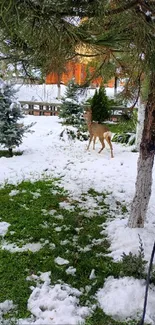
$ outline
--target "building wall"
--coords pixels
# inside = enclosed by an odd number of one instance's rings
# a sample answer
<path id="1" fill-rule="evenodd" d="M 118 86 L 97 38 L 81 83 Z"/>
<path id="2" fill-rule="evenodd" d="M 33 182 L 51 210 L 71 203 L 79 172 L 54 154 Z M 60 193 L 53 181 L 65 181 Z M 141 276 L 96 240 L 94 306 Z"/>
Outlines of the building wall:
<path id="1" fill-rule="evenodd" d="M 64 84 L 65 85 L 67 85 L 70 80 L 74 78 L 76 83 L 80 85 L 84 83 L 86 81 L 87 73 L 87 65 L 82 63 L 69 61 L 66 65 L 66 72 L 62 73 L 60 80 L 60 82 Z M 59 80 L 58 79 L 58 74 L 53 72 L 52 72 L 46 76 L 46 80 L 45 83 L 48 84 L 57 84 Z M 103 81 L 104 80 L 100 77 L 96 78 L 91 82 L 91 85 L 96 87 L 99 86 L 100 86 Z M 105 85 L 108 87 L 114 87 L 114 79 L 112 79 Z M 89 68 L 89 72 L 90 76 L 93 75 L 94 70 L 93 68 Z"/>

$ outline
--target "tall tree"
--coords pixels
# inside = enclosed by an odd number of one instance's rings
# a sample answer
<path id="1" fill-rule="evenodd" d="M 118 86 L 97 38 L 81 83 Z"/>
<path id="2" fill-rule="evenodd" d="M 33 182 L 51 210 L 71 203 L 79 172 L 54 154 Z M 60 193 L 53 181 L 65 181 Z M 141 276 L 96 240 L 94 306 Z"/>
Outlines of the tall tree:
<path id="1" fill-rule="evenodd" d="M 124 50 L 126 53 L 126 58 L 129 57 L 131 61 L 130 69 L 127 73 L 128 79 L 124 91 L 129 99 L 135 99 L 135 103 L 136 103 L 141 91 L 143 76 L 149 76 L 150 82 L 149 84 L 148 95 L 146 102 L 144 122 L 144 127 L 140 147 L 140 151 L 137 168 L 137 175 L 135 196 L 131 205 L 131 209 L 128 224 L 129 227 L 144 227 L 145 219 L 151 193 L 152 179 L 152 170 L 154 161 L 155 147 L 155 68 L 154 64 L 155 60 L 155 22 L 154 18 L 155 14 L 155 1 L 137 1 L 133 7 L 128 8 L 128 10 L 117 12 L 115 19 L 111 16 L 108 22 L 108 16 L 104 16 L 104 27 L 103 34 L 98 37 L 93 41 L 100 46 L 107 35 L 112 37 L 115 29 L 120 39 L 119 46 L 120 50 L 124 45 Z M 116 4 L 117 0 L 110 3 Z M 118 55 L 115 60 L 119 61 Z M 116 53 L 111 52 L 114 57 Z M 99 29 L 103 28 L 100 24 Z M 101 25 L 103 22 L 101 19 Z M 120 65 L 123 67 L 120 61 Z M 106 28 L 106 23 L 107 25 L 107 31 Z"/>
<path id="2" fill-rule="evenodd" d="M 23 66 L 24 70 L 29 72 L 29 68 L 40 68 L 44 74 L 59 66 L 59 65 L 72 57 L 76 57 L 76 50 L 80 42 L 87 44 L 93 43 L 94 37 L 100 34 L 100 30 L 96 22 L 96 17 L 100 22 L 100 18 L 106 15 L 110 17 L 111 11 L 113 15 L 118 12 L 124 11 L 135 6 L 138 1 L 129 0 L 127 5 L 126 1 L 120 1 L 120 6 L 117 0 L 113 1 L 103 0 L 63 0 L 55 0 L 51 1 L 47 0 L 26 0 L 22 1 L 16 0 L 7 1 L 0 0 L 0 31 L 1 52 L 0 59 L 7 60 L 7 62 L 18 62 Z M 109 47 L 111 40 L 109 34 L 104 41 L 105 46 Z M 83 23 L 79 25 L 79 21 L 84 18 Z M 115 36 L 115 40 L 118 41 L 119 37 Z"/>
<path id="3" fill-rule="evenodd" d="M 150 78 L 149 93 L 146 106 L 144 129 L 140 149 L 136 187 L 136 194 L 132 206 L 129 222 L 129 227 L 142 227 L 144 224 L 144 220 L 151 192 L 152 169 L 154 158 L 154 89 L 155 35 L 155 0 L 148 0 L 75 0 L 53 1 L 43 0 L 8 1 L 0 0 L 0 28 L 1 32 L 0 39 L 2 44 L 1 49 L 4 58 L 19 61 L 26 66 L 34 66 L 41 69 L 45 72 L 52 69 L 54 65 L 77 56 L 76 50 L 80 42 L 90 45 L 94 48 L 96 57 L 100 63 L 100 67 L 104 69 L 104 64 L 113 60 L 120 66 L 122 70 L 126 67 L 126 72 L 128 80 L 125 89 L 126 98 L 138 100 L 140 92 L 141 80 L 142 74 L 148 74 Z M 144 180 L 149 180 L 149 185 L 148 190 L 141 191 L 140 183 L 142 178 Z M 74 22 L 77 17 L 83 18 L 88 17 L 79 26 Z M 139 214 L 135 222 L 135 217 L 136 213 L 134 207 L 139 206 Z M 119 52 L 126 53 L 123 62 L 119 57 Z M 130 61 L 130 66 L 128 70 L 126 64 Z M 70 17 L 74 18 L 72 22 Z M 140 172 L 142 167 L 143 173 Z"/>
<path id="4" fill-rule="evenodd" d="M 50 1 L 48 0 L 26 0 L 22 1 L 16 0 L 7 1 L 0 0 L 0 34 L 1 50 L 2 56 L 0 55 L 1 59 L 6 60 L 11 63 L 18 62 L 23 66 L 24 70 L 29 72 L 29 68 L 39 68 L 45 73 L 54 70 L 71 57 L 75 55 L 75 47 L 82 37 L 82 30 L 79 32 L 77 24 L 79 17 L 91 16 L 95 14 L 96 10 L 95 0 L 63 0 L 65 1 L 57 0 Z"/>
<path id="5" fill-rule="evenodd" d="M 144 227 L 145 218 L 151 194 L 152 180 L 152 171 L 154 162 L 155 146 L 155 68 L 151 73 L 150 80 L 149 93 L 147 102 L 145 110 L 144 127 L 140 147 L 140 153 L 138 161 L 137 175 L 135 196 L 132 202 L 130 215 L 128 223 L 128 226 L 132 228 L 135 227 Z"/>

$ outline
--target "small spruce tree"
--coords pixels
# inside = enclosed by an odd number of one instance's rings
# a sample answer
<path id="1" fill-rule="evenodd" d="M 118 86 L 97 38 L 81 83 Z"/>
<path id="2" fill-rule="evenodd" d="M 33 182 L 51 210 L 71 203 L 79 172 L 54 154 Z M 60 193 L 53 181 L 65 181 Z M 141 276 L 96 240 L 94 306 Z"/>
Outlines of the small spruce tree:
<path id="1" fill-rule="evenodd" d="M 83 118 L 83 109 L 81 105 L 79 104 L 78 99 L 78 89 L 79 91 L 78 85 L 75 84 L 74 79 L 72 79 L 68 84 L 65 94 L 65 96 L 62 100 L 62 103 L 59 115 L 59 117 L 64 119 L 66 124 L 70 124 L 76 126 L 80 125 L 81 122 L 82 124 Z"/>
<path id="2" fill-rule="evenodd" d="M 79 91 L 79 86 L 75 83 L 73 78 L 69 83 L 66 90 L 65 96 L 62 100 L 62 103 L 61 108 L 59 113 L 59 117 L 64 119 L 65 124 L 72 125 L 76 127 L 74 130 L 66 129 L 67 134 L 70 139 L 74 139 L 76 138 L 81 141 L 89 140 L 88 139 L 86 122 L 84 118 L 84 109 L 83 105 L 79 103 L 78 99 Z M 62 138 L 65 130 L 64 129 L 62 133 L 61 131 L 60 137 Z"/>
<path id="3" fill-rule="evenodd" d="M 25 132 L 34 132 L 29 130 L 31 126 L 32 126 L 36 123 L 31 123 L 30 125 L 24 126 L 24 124 L 18 121 L 22 118 L 24 118 L 24 115 L 22 113 L 20 104 L 16 101 L 15 97 L 15 91 L 12 86 L 7 83 L 3 82 L 2 78 L 0 81 L 0 143 L 3 147 L 7 148 L 11 156 L 14 155 L 12 151 L 14 147 L 19 146 L 22 142 L 23 137 Z"/>
<path id="4" fill-rule="evenodd" d="M 98 91 L 96 90 L 94 95 L 92 99 L 91 100 L 92 118 L 95 121 L 99 123 L 103 122 L 104 121 L 110 117 L 110 102 L 111 102 L 108 98 L 106 94 L 105 88 L 104 87 L 100 87 Z"/>

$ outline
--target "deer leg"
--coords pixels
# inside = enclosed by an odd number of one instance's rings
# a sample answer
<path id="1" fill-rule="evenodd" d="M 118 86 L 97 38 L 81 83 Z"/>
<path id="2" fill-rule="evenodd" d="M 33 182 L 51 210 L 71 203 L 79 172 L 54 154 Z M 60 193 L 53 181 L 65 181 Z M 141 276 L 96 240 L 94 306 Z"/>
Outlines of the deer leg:
<path id="1" fill-rule="evenodd" d="M 89 143 L 88 144 L 87 149 L 88 151 L 93 138 L 93 135 L 90 135 Z"/>
<path id="2" fill-rule="evenodd" d="M 114 158 L 113 151 L 113 149 L 111 141 L 111 137 L 110 136 L 106 136 L 108 137 L 105 137 L 105 139 L 109 145 L 111 153 L 111 158 Z"/>
<path id="3" fill-rule="evenodd" d="M 102 148 L 100 149 L 98 153 L 102 153 L 101 152 L 104 148 L 105 147 L 104 138 L 103 137 L 99 137 L 99 139 L 102 145 Z"/>
<path id="4" fill-rule="evenodd" d="M 95 150 L 95 146 L 96 138 L 94 135 L 93 142 L 93 150 Z"/>

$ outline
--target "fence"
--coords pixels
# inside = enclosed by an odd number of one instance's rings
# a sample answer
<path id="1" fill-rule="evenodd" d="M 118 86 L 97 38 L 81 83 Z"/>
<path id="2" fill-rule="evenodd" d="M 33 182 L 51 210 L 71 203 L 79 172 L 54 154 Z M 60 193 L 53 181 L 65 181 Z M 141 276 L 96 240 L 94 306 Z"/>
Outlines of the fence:
<path id="1" fill-rule="evenodd" d="M 39 116 L 43 115 L 48 116 L 57 116 L 59 113 L 60 108 L 61 104 L 57 104 L 44 102 L 38 102 L 24 101 L 20 101 L 21 106 L 23 109 L 25 113 L 25 114 Z"/>
<path id="2" fill-rule="evenodd" d="M 62 104 L 58 104 L 43 102 L 38 102 L 24 101 L 20 101 L 21 106 L 26 114 L 31 115 L 40 116 L 44 115 L 45 116 L 58 116 L 61 105 Z M 128 108 L 120 106 L 121 107 L 115 106 L 117 107 L 112 107 L 111 111 L 111 115 L 110 120 L 112 121 L 116 121 L 116 122 L 120 120 L 122 114 L 124 113 L 131 114 L 131 112 Z M 83 106 L 88 108 L 88 106 L 85 105 Z"/>
<path id="3" fill-rule="evenodd" d="M 129 108 L 122 106 L 115 106 L 111 107 L 111 112 L 110 110 L 111 115 L 109 119 L 111 121 L 116 122 L 120 121 L 120 120 L 122 116 L 122 114 L 128 114 L 126 115 L 131 116 L 132 112 Z M 84 104 L 84 111 L 88 111 L 86 110 L 91 108 L 90 104 Z"/>
<path id="4" fill-rule="evenodd" d="M 117 107 L 112 107 L 111 110 L 111 115 L 110 120 L 118 122 L 116 121 L 119 121 L 121 118 L 122 114 L 127 114 L 129 117 L 132 113 L 132 112 L 129 108 L 122 106 L 115 106 Z"/>

